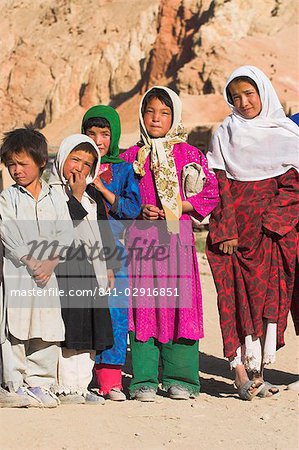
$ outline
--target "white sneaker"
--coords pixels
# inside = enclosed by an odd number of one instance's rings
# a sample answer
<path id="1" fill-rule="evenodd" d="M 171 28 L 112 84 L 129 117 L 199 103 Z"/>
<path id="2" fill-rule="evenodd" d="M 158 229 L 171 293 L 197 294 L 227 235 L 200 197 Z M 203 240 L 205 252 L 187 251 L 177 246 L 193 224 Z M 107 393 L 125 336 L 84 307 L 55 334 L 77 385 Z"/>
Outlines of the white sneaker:
<path id="1" fill-rule="evenodd" d="M 5 408 L 10 407 L 8 408 L 17 407 L 26 407 L 30 406 L 30 401 L 23 396 L 23 397 L 14 392 L 10 392 L 0 387 L 0 408 Z"/>
<path id="2" fill-rule="evenodd" d="M 154 402 L 156 398 L 156 392 L 154 389 L 147 386 L 142 386 L 133 393 L 131 394 L 131 398 L 135 399 L 139 401 L 146 402 Z"/>
<path id="3" fill-rule="evenodd" d="M 182 400 L 187 400 L 190 398 L 194 398 L 194 396 L 186 389 L 182 386 L 178 385 L 172 385 L 168 390 L 168 394 L 171 399 Z"/>
<path id="4" fill-rule="evenodd" d="M 69 394 L 61 393 L 63 394 L 58 394 L 58 397 L 62 405 L 63 404 L 85 404 L 85 400 L 83 396 L 84 395 L 74 394 Z"/>
<path id="5" fill-rule="evenodd" d="M 102 396 L 97 394 L 93 392 L 88 391 L 84 396 L 85 400 L 85 404 L 94 405 L 105 404 L 105 400 Z"/>
<path id="6" fill-rule="evenodd" d="M 28 390 L 28 394 L 32 396 L 35 399 L 41 402 L 41 406 L 47 408 L 56 408 L 60 403 L 59 398 L 48 389 L 44 387 L 40 387 L 38 386 L 36 387 L 29 387 Z"/>
<path id="7" fill-rule="evenodd" d="M 125 401 L 126 399 L 126 397 L 124 393 L 118 388 L 112 388 L 106 395 L 107 398 L 113 401 Z"/>
<path id="8" fill-rule="evenodd" d="M 29 389 L 23 386 L 21 388 L 20 386 L 16 392 L 16 393 L 19 397 L 23 399 L 28 403 L 28 407 L 34 407 L 41 408 L 44 406 L 43 405 L 40 399 L 39 399 L 33 394 L 29 391 Z"/>

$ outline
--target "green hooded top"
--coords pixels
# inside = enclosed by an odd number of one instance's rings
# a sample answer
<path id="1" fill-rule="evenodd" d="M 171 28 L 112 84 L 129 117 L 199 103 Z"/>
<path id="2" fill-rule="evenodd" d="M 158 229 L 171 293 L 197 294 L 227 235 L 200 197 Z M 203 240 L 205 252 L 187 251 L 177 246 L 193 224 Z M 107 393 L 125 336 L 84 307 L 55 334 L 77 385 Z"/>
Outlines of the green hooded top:
<path id="1" fill-rule="evenodd" d="M 90 108 L 85 114 L 82 120 L 81 128 L 81 132 L 85 134 L 84 124 L 88 119 L 93 118 L 104 118 L 108 121 L 110 125 L 111 135 L 111 139 L 108 153 L 101 158 L 101 163 L 120 163 L 124 161 L 119 157 L 119 142 L 121 131 L 120 119 L 118 114 L 115 109 L 110 106 L 101 105 L 97 105 Z"/>

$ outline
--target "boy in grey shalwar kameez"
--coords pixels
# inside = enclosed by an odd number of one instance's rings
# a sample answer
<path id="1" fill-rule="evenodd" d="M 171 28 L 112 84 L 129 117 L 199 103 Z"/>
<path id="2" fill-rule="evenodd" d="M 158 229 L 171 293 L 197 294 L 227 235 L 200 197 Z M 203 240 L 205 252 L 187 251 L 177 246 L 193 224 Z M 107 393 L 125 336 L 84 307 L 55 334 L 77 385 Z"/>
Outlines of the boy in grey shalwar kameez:
<path id="1" fill-rule="evenodd" d="M 61 314 L 59 292 L 54 270 L 60 260 L 60 252 L 72 242 L 72 224 L 63 196 L 40 178 L 48 157 L 46 140 L 42 134 L 29 127 L 6 133 L 1 148 L 1 157 L 15 183 L 0 194 L 1 234 L 5 249 L 4 266 L 4 303 L 7 309 L 7 340 L 2 347 L 4 383 L 33 406 L 56 407 L 58 402 L 48 389 L 57 381 L 57 367 L 59 352 L 59 342 L 64 340 L 64 326 Z"/>

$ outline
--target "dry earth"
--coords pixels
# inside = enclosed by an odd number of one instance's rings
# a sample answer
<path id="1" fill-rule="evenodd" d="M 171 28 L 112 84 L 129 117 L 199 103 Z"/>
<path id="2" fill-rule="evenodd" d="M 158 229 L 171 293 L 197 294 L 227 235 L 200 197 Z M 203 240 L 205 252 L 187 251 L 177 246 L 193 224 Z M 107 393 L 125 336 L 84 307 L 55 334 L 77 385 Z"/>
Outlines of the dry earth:
<path id="1" fill-rule="evenodd" d="M 201 255 L 199 258 L 205 310 L 205 338 L 200 345 L 200 358 L 202 393 L 198 399 L 190 401 L 174 401 L 160 395 L 154 405 L 130 401 L 119 404 L 109 401 L 103 406 L 61 406 L 54 410 L 1 409 L 0 413 L 1 435 L 1 449 L 59 450 L 136 449 L 157 449 L 216 450 L 220 449 L 271 450 L 298 450 L 298 395 L 292 391 L 285 390 L 287 384 L 296 380 L 298 372 L 298 340 L 294 333 L 293 324 L 289 323 L 286 335 L 286 346 L 279 351 L 277 363 L 266 371 L 266 379 L 281 386 L 281 396 L 277 399 L 256 399 L 250 403 L 239 400 L 233 387 L 232 376 L 222 356 L 222 347 L 216 307 L 216 294 L 207 261 Z M 126 369 L 128 383 L 130 375 L 130 363 Z"/>

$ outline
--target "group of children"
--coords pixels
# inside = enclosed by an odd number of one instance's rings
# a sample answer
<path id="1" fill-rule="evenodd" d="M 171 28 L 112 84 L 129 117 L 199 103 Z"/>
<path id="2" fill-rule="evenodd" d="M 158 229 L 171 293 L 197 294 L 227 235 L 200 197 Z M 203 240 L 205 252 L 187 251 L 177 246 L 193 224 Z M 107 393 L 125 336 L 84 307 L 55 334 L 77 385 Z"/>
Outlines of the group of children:
<path id="1" fill-rule="evenodd" d="M 245 400 L 278 395 L 279 390 L 263 380 L 263 365 L 274 362 L 276 349 L 281 347 L 294 286 L 299 205 L 299 183 L 298 128 L 285 115 L 269 79 L 255 67 L 245 66 L 236 70 L 228 79 L 224 96 L 232 112 L 215 133 L 207 159 L 198 149 L 188 144 L 181 118 L 182 104 L 177 94 L 167 87 L 155 86 L 144 94 L 139 108 L 140 142 L 119 155 L 120 121 L 117 112 L 109 106 L 98 105 L 89 109 L 83 117 L 81 131 L 64 139 L 56 156 L 48 183 L 41 178 L 48 160 L 46 140 L 41 133 L 29 126 L 5 134 L 1 148 L 1 157 L 15 183 L 0 194 L 1 233 L 3 257 L 3 280 L 1 290 L 1 356 L 3 381 L 0 396 L 0 406 L 56 407 L 60 403 L 103 404 L 105 399 L 123 402 L 122 367 L 125 363 L 128 331 L 130 341 L 133 375 L 129 389 L 131 399 L 154 402 L 159 385 L 158 368 L 160 357 L 162 362 L 162 387 L 172 399 L 186 400 L 199 394 L 198 342 L 203 336 L 203 316 L 201 291 L 192 220 L 201 220 L 211 213 L 207 252 L 216 285 L 224 352 L 236 374 L 235 383 L 240 397 Z M 88 389 L 94 375 L 98 385 L 98 391 Z"/>

